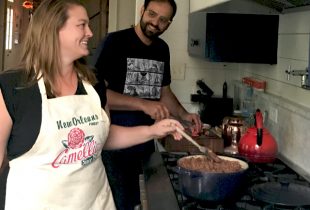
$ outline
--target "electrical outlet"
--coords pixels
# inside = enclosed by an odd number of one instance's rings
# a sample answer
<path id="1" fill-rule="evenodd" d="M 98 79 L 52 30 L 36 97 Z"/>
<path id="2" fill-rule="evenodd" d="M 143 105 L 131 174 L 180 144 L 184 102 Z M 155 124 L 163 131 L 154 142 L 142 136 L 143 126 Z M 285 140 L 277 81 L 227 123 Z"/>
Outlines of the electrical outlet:
<path id="1" fill-rule="evenodd" d="M 269 119 L 275 123 L 279 122 L 278 121 L 278 109 L 274 107 L 271 107 L 269 113 Z"/>
<path id="2" fill-rule="evenodd" d="M 186 64 L 182 64 L 184 65 L 174 66 L 170 67 L 172 68 L 171 71 L 171 78 L 174 80 L 185 80 L 185 74 Z"/>

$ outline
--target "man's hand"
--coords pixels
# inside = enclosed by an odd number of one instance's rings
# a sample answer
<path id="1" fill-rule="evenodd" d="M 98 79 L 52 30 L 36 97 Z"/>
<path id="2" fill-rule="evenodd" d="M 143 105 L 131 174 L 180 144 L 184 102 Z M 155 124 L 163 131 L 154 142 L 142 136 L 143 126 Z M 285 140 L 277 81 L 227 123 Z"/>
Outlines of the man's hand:
<path id="1" fill-rule="evenodd" d="M 157 120 L 161 120 L 169 117 L 170 115 L 170 113 L 167 107 L 162 102 L 154 101 L 145 100 L 144 104 L 143 105 L 143 109 L 142 109 L 144 113 L 149 115 L 152 119 Z"/>
<path id="2" fill-rule="evenodd" d="M 193 130 L 192 132 L 195 133 L 200 133 L 202 129 L 202 123 L 200 119 L 200 116 L 198 114 L 192 113 L 187 113 L 182 116 L 182 120 L 190 122 L 194 125 Z"/>

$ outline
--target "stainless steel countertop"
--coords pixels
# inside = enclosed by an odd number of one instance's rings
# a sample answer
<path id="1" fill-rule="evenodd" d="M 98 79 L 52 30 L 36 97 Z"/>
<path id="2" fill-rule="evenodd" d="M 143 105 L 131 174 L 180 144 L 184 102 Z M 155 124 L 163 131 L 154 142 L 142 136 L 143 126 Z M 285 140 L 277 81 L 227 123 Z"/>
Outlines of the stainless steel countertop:
<path id="1" fill-rule="evenodd" d="M 305 171 L 305 170 L 296 164 L 291 161 L 283 155 L 280 153 L 279 155 L 278 153 L 278 158 L 282 161 L 288 166 L 301 176 L 306 180 L 309 182 L 310 182 L 310 174 Z"/>
<path id="2" fill-rule="evenodd" d="M 142 210 L 180 210 L 177 199 L 175 194 L 168 174 L 161 155 L 160 152 L 154 152 L 149 158 L 143 161 L 143 170 L 145 183 L 145 187 L 147 202 L 147 209 Z"/>
<path id="3" fill-rule="evenodd" d="M 147 209 L 143 209 L 146 210 L 180 210 L 177 199 L 175 194 L 168 174 L 161 155 L 158 151 L 152 154 L 148 159 L 144 160 L 143 165 L 146 192 L 147 202 Z M 297 165 L 292 162 L 284 156 L 278 153 L 278 158 L 282 161 L 301 176 L 310 182 L 310 176 L 307 172 Z"/>

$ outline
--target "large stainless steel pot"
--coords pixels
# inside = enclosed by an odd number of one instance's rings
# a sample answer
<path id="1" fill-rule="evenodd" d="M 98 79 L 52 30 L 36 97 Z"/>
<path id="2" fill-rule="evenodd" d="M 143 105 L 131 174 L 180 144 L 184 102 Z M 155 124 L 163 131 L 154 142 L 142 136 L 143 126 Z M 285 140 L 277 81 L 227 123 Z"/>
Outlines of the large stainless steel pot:
<path id="1" fill-rule="evenodd" d="M 210 201 L 215 202 L 222 201 L 226 199 L 230 198 L 234 195 L 237 194 L 238 190 L 242 188 L 245 173 L 248 168 L 248 164 L 245 162 L 238 159 L 225 156 L 218 156 L 223 159 L 238 161 L 242 167 L 242 170 L 238 171 L 239 172 L 226 173 L 204 172 L 186 169 L 180 166 L 179 162 L 181 159 L 202 156 L 200 155 L 194 155 L 181 158 L 178 162 L 178 166 L 176 170 L 179 175 L 178 177 L 180 189 L 183 195 L 187 197 L 193 198 L 197 200 L 204 201 Z"/>

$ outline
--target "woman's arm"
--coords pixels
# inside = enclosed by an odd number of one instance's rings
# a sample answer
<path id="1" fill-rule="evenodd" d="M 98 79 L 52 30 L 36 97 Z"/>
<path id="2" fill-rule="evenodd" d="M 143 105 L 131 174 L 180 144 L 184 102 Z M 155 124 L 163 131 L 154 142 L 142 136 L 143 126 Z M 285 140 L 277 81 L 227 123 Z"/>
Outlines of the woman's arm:
<path id="1" fill-rule="evenodd" d="M 124 127 L 115 125 L 111 125 L 109 135 L 106 143 L 103 149 L 119 149 L 128 147 L 143 143 L 155 138 L 161 138 L 168 135 L 172 135 L 177 140 L 179 140 L 183 137 L 176 131 L 176 127 L 184 129 L 182 125 L 178 121 L 171 119 L 165 119 L 160 121 L 159 121 L 154 124 L 150 126 L 146 126 Z"/>
<path id="2" fill-rule="evenodd" d="M 1 121 L 0 132 L 0 167 L 2 166 L 3 162 L 6 152 L 6 148 L 8 139 L 11 131 L 12 125 L 12 120 L 10 116 L 6 107 L 2 93 L 0 88 L 0 117 Z"/>

